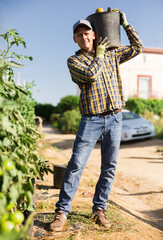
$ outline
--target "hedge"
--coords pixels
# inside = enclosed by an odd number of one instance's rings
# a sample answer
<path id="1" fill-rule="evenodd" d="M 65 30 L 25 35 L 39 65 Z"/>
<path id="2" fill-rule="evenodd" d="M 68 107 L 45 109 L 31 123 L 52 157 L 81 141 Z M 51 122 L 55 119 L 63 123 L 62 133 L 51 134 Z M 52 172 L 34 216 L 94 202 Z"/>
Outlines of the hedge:
<path id="1" fill-rule="evenodd" d="M 47 103 L 41 104 L 43 103 L 36 103 L 35 108 L 35 115 L 40 117 L 44 120 L 42 121 L 48 122 L 50 121 L 50 117 L 52 113 L 53 113 L 55 108 L 52 104 Z"/>
<path id="2" fill-rule="evenodd" d="M 149 99 L 135 98 L 131 98 L 126 101 L 126 105 L 125 108 L 127 108 L 129 110 L 141 115 L 144 114 L 145 110 L 149 110 L 147 111 L 152 112 L 157 115 L 161 116 L 161 112 L 163 112 L 163 100 L 156 99 Z"/>

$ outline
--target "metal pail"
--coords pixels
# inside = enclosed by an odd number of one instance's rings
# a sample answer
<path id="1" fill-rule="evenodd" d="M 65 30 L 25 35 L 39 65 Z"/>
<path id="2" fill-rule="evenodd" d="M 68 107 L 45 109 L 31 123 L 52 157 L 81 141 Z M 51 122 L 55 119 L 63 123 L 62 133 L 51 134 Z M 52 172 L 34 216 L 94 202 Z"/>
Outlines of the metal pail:
<path id="1" fill-rule="evenodd" d="M 110 42 L 110 44 L 109 48 L 116 48 L 120 46 L 120 16 L 119 12 L 100 12 L 88 16 L 86 19 L 90 22 L 95 32 L 96 36 L 95 42 L 95 46 L 97 46 L 97 42 L 98 42 L 100 37 L 104 38 L 107 37 Z"/>

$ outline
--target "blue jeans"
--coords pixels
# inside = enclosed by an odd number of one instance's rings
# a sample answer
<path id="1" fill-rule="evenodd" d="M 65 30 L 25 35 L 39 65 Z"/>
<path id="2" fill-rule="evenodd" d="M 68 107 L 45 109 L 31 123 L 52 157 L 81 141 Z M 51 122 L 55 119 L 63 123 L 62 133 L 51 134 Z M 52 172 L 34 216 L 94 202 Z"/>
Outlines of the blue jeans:
<path id="1" fill-rule="evenodd" d="M 73 153 L 65 172 L 61 189 L 59 197 L 59 200 L 56 204 L 56 211 L 61 210 L 67 215 L 71 208 L 71 202 L 74 197 L 78 187 L 81 176 L 90 154 L 98 139 L 101 137 L 101 172 L 97 183 L 93 200 L 93 211 L 97 210 L 99 207 L 106 210 L 106 203 L 108 200 L 115 173 L 117 162 L 119 150 L 121 134 L 122 122 L 122 114 L 120 111 L 119 113 L 105 116 L 83 116 L 80 123 L 78 132 L 75 139 L 73 149 Z"/>

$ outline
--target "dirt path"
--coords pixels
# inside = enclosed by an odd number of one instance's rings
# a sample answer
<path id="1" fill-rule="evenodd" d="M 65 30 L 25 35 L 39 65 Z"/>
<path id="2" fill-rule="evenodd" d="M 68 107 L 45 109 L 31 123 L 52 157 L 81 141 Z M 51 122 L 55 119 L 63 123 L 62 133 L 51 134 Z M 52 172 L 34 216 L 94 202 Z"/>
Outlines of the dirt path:
<path id="1" fill-rule="evenodd" d="M 119 162 L 112 195 L 116 202 L 118 204 L 124 208 L 129 212 L 137 217 L 163 231 L 163 158 L 162 154 L 158 150 L 158 146 L 163 146 L 163 140 L 154 139 L 152 140 L 148 140 L 126 144 L 121 144 L 120 154 L 119 158 Z"/>
<path id="2" fill-rule="evenodd" d="M 123 238 L 119 236 L 112 239 L 136 239 L 140 240 L 151 239 L 163 239 L 163 235 L 160 234 L 163 229 L 163 156 L 161 151 L 157 151 L 163 146 L 163 140 L 155 139 L 150 140 L 138 141 L 130 143 L 121 144 L 116 175 L 109 200 L 114 204 L 120 206 L 121 210 L 128 217 L 133 219 L 137 224 L 137 229 L 138 235 L 133 235 L 130 237 Z M 44 148 L 41 153 L 45 159 L 47 159 L 53 164 L 67 164 L 71 155 L 73 143 L 75 136 L 73 135 L 63 135 L 53 131 L 49 126 L 43 127 L 43 134 Z M 72 208 L 74 207 L 92 203 L 92 197 L 94 193 L 94 187 L 99 175 L 100 163 L 100 143 L 97 143 L 89 158 L 89 159 L 82 176 L 77 194 L 72 202 Z M 50 196 L 51 200 L 50 204 L 53 206 L 58 199 L 59 189 L 52 189 L 53 183 L 53 175 L 47 175 L 44 182 L 39 183 L 42 188 L 36 192 L 36 200 L 39 199 L 40 194 L 44 194 L 45 197 Z"/>

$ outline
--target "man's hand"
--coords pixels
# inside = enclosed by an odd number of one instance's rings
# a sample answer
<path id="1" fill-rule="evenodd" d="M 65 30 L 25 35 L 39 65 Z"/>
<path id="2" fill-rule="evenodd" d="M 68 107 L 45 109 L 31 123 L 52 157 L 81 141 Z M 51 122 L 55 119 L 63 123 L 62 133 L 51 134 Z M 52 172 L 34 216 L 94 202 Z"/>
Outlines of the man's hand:
<path id="1" fill-rule="evenodd" d="M 127 21 L 125 13 L 124 13 L 120 11 L 116 8 L 111 11 L 115 12 L 119 12 L 120 14 L 120 25 L 122 25 L 124 29 L 130 24 L 127 22 Z"/>
<path id="2" fill-rule="evenodd" d="M 102 41 L 102 37 L 100 37 L 96 50 L 96 57 L 104 58 L 105 49 L 109 47 L 109 46 L 110 40 L 109 42 L 107 37 L 105 37 Z"/>
<path id="3" fill-rule="evenodd" d="M 119 10 L 120 14 L 120 23 L 123 27 L 125 29 L 129 24 L 127 21 L 125 13 L 124 13 L 120 11 Z"/>

